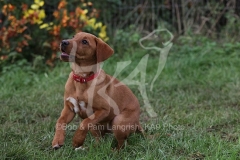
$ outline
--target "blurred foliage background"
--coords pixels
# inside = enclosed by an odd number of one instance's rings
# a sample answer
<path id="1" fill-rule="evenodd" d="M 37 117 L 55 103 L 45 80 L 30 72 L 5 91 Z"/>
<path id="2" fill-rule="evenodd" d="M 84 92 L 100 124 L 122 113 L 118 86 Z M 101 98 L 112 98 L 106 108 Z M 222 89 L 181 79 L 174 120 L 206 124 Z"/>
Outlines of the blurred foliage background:
<path id="1" fill-rule="evenodd" d="M 59 44 L 62 39 L 72 37 L 76 32 L 83 31 L 92 33 L 106 41 L 115 49 L 115 53 L 120 56 L 126 52 L 131 52 L 131 48 L 138 45 L 138 40 L 143 36 L 158 28 L 166 28 L 172 32 L 175 36 L 174 43 L 182 43 L 182 40 L 190 37 L 206 37 L 221 43 L 238 41 L 240 31 L 240 1 L 236 0 L 163 0 L 104 0 L 95 1 L 89 0 L 54 0 L 50 1 L 38 0 L 24 0 L 20 1 L 4 0 L 0 0 L 0 6 L 1 10 L 0 15 L 0 72 L 4 73 L 12 67 L 19 66 L 27 66 L 31 68 L 41 70 L 45 66 L 54 67 L 56 63 L 59 52 Z M 164 41 L 165 36 L 159 37 L 158 41 Z"/>

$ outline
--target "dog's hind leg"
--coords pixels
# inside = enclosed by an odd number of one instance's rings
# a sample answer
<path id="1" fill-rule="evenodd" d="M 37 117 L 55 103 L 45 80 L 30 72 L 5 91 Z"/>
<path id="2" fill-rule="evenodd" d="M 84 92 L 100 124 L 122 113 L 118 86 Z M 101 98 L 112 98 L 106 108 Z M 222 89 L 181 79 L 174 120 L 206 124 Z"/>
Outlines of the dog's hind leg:
<path id="1" fill-rule="evenodd" d="M 95 137 L 96 143 L 96 145 L 99 144 L 100 140 L 107 132 L 107 127 L 109 126 L 102 124 L 96 124 L 96 125 L 90 128 L 90 130 L 91 134 Z"/>
<path id="2" fill-rule="evenodd" d="M 139 123 L 135 121 L 132 120 L 137 118 L 133 116 L 135 115 L 133 114 L 131 114 L 130 118 L 128 113 L 128 115 L 121 114 L 117 116 L 116 116 L 113 121 L 112 124 L 112 130 L 116 139 L 117 139 L 118 143 L 117 148 L 118 150 L 124 147 L 124 143 L 126 139 L 127 139 L 130 134 L 136 132 L 138 130 L 142 130 L 142 127 L 139 125 L 140 126 L 138 126 Z"/>

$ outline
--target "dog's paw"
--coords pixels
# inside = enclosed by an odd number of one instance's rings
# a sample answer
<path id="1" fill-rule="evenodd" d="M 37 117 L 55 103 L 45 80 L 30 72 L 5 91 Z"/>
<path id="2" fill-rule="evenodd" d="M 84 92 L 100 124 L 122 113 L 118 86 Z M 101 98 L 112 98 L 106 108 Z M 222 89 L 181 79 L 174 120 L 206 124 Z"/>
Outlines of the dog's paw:
<path id="1" fill-rule="evenodd" d="M 55 144 L 57 145 L 53 145 L 52 147 L 55 151 L 56 150 L 62 147 L 64 145 Z"/>
<path id="2" fill-rule="evenodd" d="M 76 148 L 75 147 L 75 151 L 82 150 L 86 150 L 88 148 L 81 146 Z"/>

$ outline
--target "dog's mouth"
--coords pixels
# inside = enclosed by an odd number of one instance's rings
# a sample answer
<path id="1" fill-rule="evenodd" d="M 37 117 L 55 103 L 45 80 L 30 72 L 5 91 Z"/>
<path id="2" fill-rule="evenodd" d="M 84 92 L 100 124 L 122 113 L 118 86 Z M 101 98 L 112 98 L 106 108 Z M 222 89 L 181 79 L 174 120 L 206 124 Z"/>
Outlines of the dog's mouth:
<path id="1" fill-rule="evenodd" d="M 60 56 L 60 59 L 65 62 L 75 62 L 75 56 L 67 54 L 68 53 L 62 52 Z"/>

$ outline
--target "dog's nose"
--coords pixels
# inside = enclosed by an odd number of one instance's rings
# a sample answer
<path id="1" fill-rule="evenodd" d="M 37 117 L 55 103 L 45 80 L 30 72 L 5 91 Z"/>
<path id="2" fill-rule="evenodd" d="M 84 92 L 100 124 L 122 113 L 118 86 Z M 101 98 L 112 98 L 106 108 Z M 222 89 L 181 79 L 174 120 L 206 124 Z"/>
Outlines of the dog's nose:
<path id="1" fill-rule="evenodd" d="M 62 46 L 65 46 L 69 44 L 69 41 L 65 40 L 64 39 L 61 43 Z"/>

